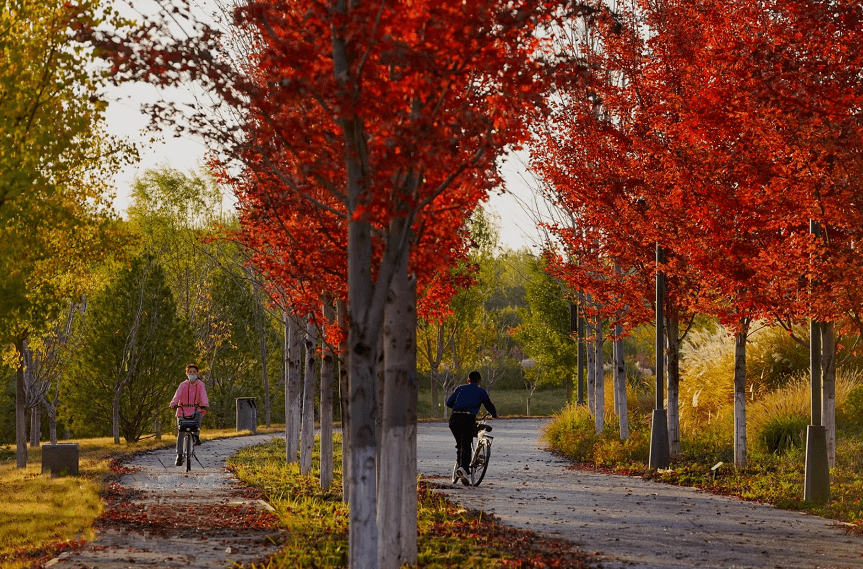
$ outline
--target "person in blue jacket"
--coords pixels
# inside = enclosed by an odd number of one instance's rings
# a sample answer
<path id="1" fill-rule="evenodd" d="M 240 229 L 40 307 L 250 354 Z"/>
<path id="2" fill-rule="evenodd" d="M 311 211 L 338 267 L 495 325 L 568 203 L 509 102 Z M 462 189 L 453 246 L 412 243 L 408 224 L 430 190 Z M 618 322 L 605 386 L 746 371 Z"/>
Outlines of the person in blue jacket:
<path id="1" fill-rule="evenodd" d="M 470 484 L 467 477 L 470 466 L 471 456 L 471 445 L 476 429 L 476 417 L 482 405 L 494 418 L 498 417 L 496 409 L 485 389 L 480 386 L 482 378 L 478 371 L 471 371 L 468 377 L 468 383 L 459 386 L 447 400 L 446 405 L 453 410 L 449 420 L 449 427 L 456 441 L 457 459 L 459 466 L 456 473 L 465 485 Z"/>

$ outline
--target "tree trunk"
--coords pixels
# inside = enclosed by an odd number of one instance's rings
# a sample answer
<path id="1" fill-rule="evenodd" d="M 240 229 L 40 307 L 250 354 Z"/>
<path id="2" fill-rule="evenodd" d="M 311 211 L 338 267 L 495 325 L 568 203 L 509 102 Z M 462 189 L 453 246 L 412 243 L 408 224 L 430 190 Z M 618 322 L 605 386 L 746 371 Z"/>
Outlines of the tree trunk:
<path id="1" fill-rule="evenodd" d="M 395 273 L 390 285 L 384 317 L 383 336 L 384 376 L 379 473 L 379 488 L 377 510 L 379 565 L 381 569 L 396 569 L 404 564 L 413 565 L 417 563 L 416 538 L 417 531 L 416 454 L 416 415 L 411 416 L 412 401 L 416 401 L 416 310 L 414 281 L 408 275 L 407 258 Z M 402 223 L 406 220 L 396 220 L 393 224 Z M 393 231 L 402 232 L 397 226 Z"/>
<path id="2" fill-rule="evenodd" d="M 338 364 L 339 368 L 339 391 L 342 433 L 342 494 L 344 503 L 349 503 L 351 474 L 350 469 L 351 462 L 350 457 L 350 393 L 348 379 L 348 366 L 347 362 L 348 352 L 347 340 L 343 339 L 340 345 L 339 353 L 341 354 Z M 346 307 L 343 301 L 339 300 L 337 304 L 337 315 L 339 327 L 343 330 L 347 328 Z"/>
<path id="3" fill-rule="evenodd" d="M 383 413 L 385 374 L 384 355 L 384 339 L 383 328 L 381 330 L 375 350 L 376 356 L 375 362 L 376 398 L 377 407 L 375 415 L 376 419 L 375 428 L 376 440 L 375 438 L 377 468 L 376 473 L 377 478 L 376 483 L 378 489 L 380 489 L 381 461 L 381 444 L 383 433 Z"/>
<path id="4" fill-rule="evenodd" d="M 49 440 L 51 445 L 56 445 L 58 441 L 57 434 L 56 405 L 46 405 L 46 411 L 48 416 L 49 436 Z"/>
<path id="5" fill-rule="evenodd" d="M 834 325 L 830 322 L 826 322 L 821 325 L 822 337 L 821 345 L 822 349 L 822 375 L 821 424 L 825 427 L 828 464 L 828 468 L 835 467 L 836 451 L 835 392 L 836 380 L 836 353 L 834 330 Z"/>
<path id="6" fill-rule="evenodd" d="M 585 318 L 585 338 L 587 361 L 587 385 L 588 407 L 591 413 L 595 414 L 596 410 L 595 395 L 595 381 L 596 377 L 595 370 L 595 342 L 589 340 L 595 333 L 593 324 L 590 319 Z"/>
<path id="7" fill-rule="evenodd" d="M 303 394 L 302 426 L 301 431 L 300 471 L 302 475 L 311 475 L 312 459 L 315 443 L 315 426 L 314 407 L 316 376 L 316 351 L 317 341 L 315 323 L 310 318 L 307 324 L 305 340 L 305 368 Z"/>
<path id="8" fill-rule="evenodd" d="M 584 379 L 585 357 L 585 321 L 583 308 L 584 304 L 582 298 L 583 294 L 579 291 L 578 296 L 579 301 L 578 310 L 577 337 L 577 389 L 577 405 L 584 405 L 584 393 L 585 383 Z"/>
<path id="9" fill-rule="evenodd" d="M 604 426 L 605 395 L 604 382 L 604 362 L 603 351 L 604 339 L 602 329 L 602 319 L 597 317 L 595 333 L 595 381 L 595 430 L 597 434 L 602 433 Z"/>
<path id="10" fill-rule="evenodd" d="M 291 324 L 286 310 L 282 311 L 284 332 L 283 343 L 283 377 L 285 393 L 284 404 L 285 423 L 286 461 L 289 463 L 296 459 L 292 457 L 290 450 L 291 430 L 290 400 L 290 371 L 291 351 L 292 335 Z"/>
<path id="11" fill-rule="evenodd" d="M 15 406 L 16 418 L 16 462 L 17 468 L 26 468 L 28 459 L 27 442 L 26 392 L 24 372 L 24 338 L 18 338 L 15 343 L 18 356 L 18 366 L 16 374 L 16 402 Z"/>
<path id="12" fill-rule="evenodd" d="M 325 327 L 322 327 L 322 339 L 323 353 L 321 363 L 320 404 L 320 485 L 322 489 L 326 489 L 332 484 L 334 467 L 333 458 L 333 385 L 334 355 L 332 349 L 325 341 Z M 331 299 L 326 299 L 324 303 L 324 323 L 333 322 L 334 316 L 334 311 Z"/>
<path id="13" fill-rule="evenodd" d="M 734 459 L 735 467 L 743 469 L 747 464 L 746 417 L 746 352 L 747 330 L 745 329 L 735 335 L 735 357 L 734 380 Z"/>
<path id="14" fill-rule="evenodd" d="M 298 324 L 292 318 L 288 318 L 289 339 L 290 343 L 288 364 L 287 368 L 286 395 L 286 455 L 289 463 L 298 462 L 301 415 L 301 398 L 302 340 Z"/>
<path id="15" fill-rule="evenodd" d="M 431 356 L 432 351 L 430 345 L 428 350 L 431 363 L 431 372 L 430 377 L 431 381 L 432 403 L 432 416 L 446 419 L 446 408 L 441 399 L 446 399 L 445 393 L 441 393 L 439 383 L 440 363 L 442 359 L 444 350 L 443 349 L 445 334 L 444 326 L 441 324 L 437 324 L 437 336 L 434 359 Z"/>
<path id="16" fill-rule="evenodd" d="M 669 454 L 672 459 L 679 458 L 681 450 L 680 435 L 679 390 L 680 378 L 679 355 L 679 320 L 674 312 L 670 310 L 666 312 L 666 333 L 667 399 L 666 403 L 667 413 L 667 423 L 669 439 Z"/>
<path id="17" fill-rule="evenodd" d="M 614 379 L 616 410 L 618 415 L 619 423 L 620 438 L 623 442 L 628 439 L 629 435 L 627 394 L 626 385 L 626 376 L 624 352 L 623 341 L 622 337 L 623 327 L 618 323 L 615 327 L 614 356 Z"/>
<path id="18" fill-rule="evenodd" d="M 371 261 L 372 257 L 371 224 L 361 217 L 350 216 L 358 202 L 361 192 L 361 167 L 358 162 L 362 135 L 357 119 L 345 119 L 343 123 L 347 147 L 346 154 L 348 177 L 348 192 L 354 201 L 349 205 L 348 244 L 348 302 L 349 312 L 348 353 L 350 401 L 349 435 L 350 439 L 349 566 L 353 568 L 377 569 L 378 553 L 376 513 L 376 396 L 375 351 L 380 331 L 380 314 L 375 314 Z M 335 46 L 336 60 L 346 60 L 345 45 Z M 389 284 L 389 279 L 378 273 L 378 285 Z M 336 63 L 337 68 L 348 74 L 348 67 Z M 340 44 L 340 39 L 335 37 L 334 44 Z"/>
<path id="19" fill-rule="evenodd" d="M 432 416 L 436 418 L 438 414 L 439 402 L 439 397 L 436 378 L 436 370 L 431 368 L 430 379 L 431 400 L 432 410 Z"/>
<path id="20" fill-rule="evenodd" d="M 122 390 L 122 385 L 115 386 L 112 403 L 112 431 L 114 444 L 120 444 L 120 428 L 119 424 L 120 418 L 120 401 Z"/>
<path id="21" fill-rule="evenodd" d="M 265 327 L 262 325 L 259 337 L 259 351 L 261 359 L 263 384 L 264 390 L 265 416 L 265 424 L 268 429 L 271 425 L 271 404 L 268 373 L 268 349 L 267 347 Z"/>
<path id="22" fill-rule="evenodd" d="M 30 448 L 39 448 L 41 439 L 41 416 L 39 403 L 30 408 L 31 413 L 30 422 Z"/>

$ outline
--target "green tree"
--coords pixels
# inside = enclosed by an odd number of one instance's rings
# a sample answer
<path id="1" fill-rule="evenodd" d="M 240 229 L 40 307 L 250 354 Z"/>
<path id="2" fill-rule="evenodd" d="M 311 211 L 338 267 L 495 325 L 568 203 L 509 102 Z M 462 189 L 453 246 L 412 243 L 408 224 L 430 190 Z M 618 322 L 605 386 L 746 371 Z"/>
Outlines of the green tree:
<path id="1" fill-rule="evenodd" d="M 577 343 L 572 339 L 570 317 L 570 303 L 560 282 L 549 276 L 545 271 L 543 259 L 524 257 L 526 307 L 519 309 L 522 319 L 521 325 L 513 331 L 513 336 L 529 359 L 533 360 L 536 369 L 542 371 L 537 377 L 538 381 L 558 384 L 577 367 Z"/>
<path id="2" fill-rule="evenodd" d="M 88 306 L 84 327 L 84 344 L 70 371 L 73 388 L 65 407 L 68 420 L 78 432 L 105 435 L 113 424 L 116 443 L 120 434 L 128 441 L 136 441 L 156 420 L 165 419 L 167 405 L 182 375 L 182 369 L 194 355 L 193 337 L 187 323 L 179 317 L 171 291 L 165 281 L 164 271 L 151 255 L 135 256 L 128 266 L 122 268 L 106 287 L 95 294 Z"/>
<path id="3" fill-rule="evenodd" d="M 283 344 L 275 318 L 267 309 L 267 302 L 262 287 L 254 282 L 252 273 L 236 266 L 236 270 L 225 269 L 214 273 L 211 292 L 213 310 L 224 330 L 223 342 L 209 355 L 208 363 L 210 367 L 208 382 L 212 387 L 211 396 L 213 416 L 223 424 L 233 425 L 233 403 L 237 397 L 253 396 L 264 402 L 265 421 L 269 427 L 271 420 L 269 407 L 272 394 L 268 379 L 279 376 L 273 371 L 281 369 Z"/>
<path id="4" fill-rule="evenodd" d="M 131 155 L 128 148 L 107 136 L 101 128 L 105 104 L 97 96 L 107 74 L 94 72 L 93 51 L 74 41 L 71 30 L 111 21 L 116 29 L 124 26 L 110 10 L 103 9 L 98 2 L 19 1 L 0 4 L 0 149 L 0 282 L 0 338 L 7 360 L 19 369 L 15 378 L 17 466 L 26 466 L 26 409 L 38 403 L 25 397 L 24 365 L 25 343 L 31 335 L 40 333 L 65 307 L 67 302 L 86 288 L 89 269 L 115 242 L 112 221 L 106 198 L 107 184 L 122 161 Z"/>

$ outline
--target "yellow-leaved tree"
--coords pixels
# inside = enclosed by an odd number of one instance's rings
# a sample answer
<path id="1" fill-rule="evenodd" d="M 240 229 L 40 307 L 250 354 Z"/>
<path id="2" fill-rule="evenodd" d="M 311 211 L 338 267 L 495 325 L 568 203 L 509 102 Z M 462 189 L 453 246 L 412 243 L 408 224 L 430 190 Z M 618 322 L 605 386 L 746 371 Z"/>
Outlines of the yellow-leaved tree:
<path id="1" fill-rule="evenodd" d="M 106 104 L 98 97 L 108 74 L 94 66 L 94 51 L 75 39 L 78 30 L 105 24 L 121 28 L 124 24 L 111 9 L 101 7 L 97 1 L 11 0 L 0 4 L 0 346 L 18 369 L 16 380 L 16 435 L 18 468 L 26 466 L 26 409 L 39 401 L 28 401 L 21 356 L 28 337 L 42 333 L 48 323 L 62 311 L 69 300 L 85 292 L 92 266 L 120 244 L 117 220 L 110 207 L 109 184 L 118 167 L 135 153 L 126 145 L 109 137 L 102 129 Z"/>

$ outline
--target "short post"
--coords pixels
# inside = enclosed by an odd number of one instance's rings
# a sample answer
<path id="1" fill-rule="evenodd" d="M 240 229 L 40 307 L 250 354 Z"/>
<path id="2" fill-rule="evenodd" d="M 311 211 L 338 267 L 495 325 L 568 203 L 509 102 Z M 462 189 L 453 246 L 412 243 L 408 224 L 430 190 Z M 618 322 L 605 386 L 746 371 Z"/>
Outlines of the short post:
<path id="1" fill-rule="evenodd" d="M 249 398 L 236 398 L 236 431 L 242 431 L 247 430 L 255 434 L 257 425 L 257 414 L 255 397 Z"/>
<path id="2" fill-rule="evenodd" d="M 68 476 L 77 476 L 79 473 L 79 447 L 78 443 L 59 443 L 57 444 L 48 444 L 42 445 L 42 473 L 51 472 L 51 477 Z"/>

